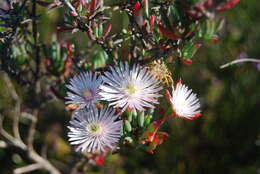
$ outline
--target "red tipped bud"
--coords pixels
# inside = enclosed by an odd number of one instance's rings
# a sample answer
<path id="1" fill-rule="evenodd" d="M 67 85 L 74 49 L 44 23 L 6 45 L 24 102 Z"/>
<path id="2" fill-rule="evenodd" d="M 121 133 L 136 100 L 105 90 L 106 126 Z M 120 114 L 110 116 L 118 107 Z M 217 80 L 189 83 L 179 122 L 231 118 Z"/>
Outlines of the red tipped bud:
<path id="1" fill-rule="evenodd" d="M 168 102 L 171 103 L 170 99 L 171 99 L 172 96 L 171 95 L 169 91 L 169 90 L 166 89 L 165 94 L 165 96 Z"/>
<path id="2" fill-rule="evenodd" d="M 66 107 L 69 108 L 67 109 L 74 110 L 78 108 L 78 105 L 74 104 L 70 104 Z"/>
<path id="3" fill-rule="evenodd" d="M 97 0 L 92 0 L 90 6 L 90 11 L 92 15 L 96 9 L 97 4 Z"/>
<path id="4" fill-rule="evenodd" d="M 134 9 L 133 10 L 134 16 L 139 16 L 141 12 L 141 5 L 138 0 L 134 5 Z"/>
<path id="5" fill-rule="evenodd" d="M 176 89 L 178 85 L 181 85 L 182 83 L 182 79 L 180 79 L 176 82 L 175 89 Z"/>
<path id="6" fill-rule="evenodd" d="M 155 18 L 156 17 L 152 15 L 151 17 L 150 15 L 150 27 L 152 31 L 154 28 Z"/>
<path id="7" fill-rule="evenodd" d="M 186 64 L 187 65 L 191 65 L 192 64 L 192 60 L 190 59 L 181 58 L 182 62 Z"/>
<path id="8" fill-rule="evenodd" d="M 172 40 L 176 40 L 181 39 L 179 38 L 181 37 L 177 36 L 167 29 L 162 26 L 163 25 L 158 24 L 159 30 L 161 33 L 167 37 Z"/>
<path id="9" fill-rule="evenodd" d="M 224 11 L 229 9 L 233 7 L 239 3 L 241 1 L 239 0 L 230 0 L 229 2 L 223 5 L 218 7 L 218 8 L 215 9 L 218 11 Z"/>
<path id="10" fill-rule="evenodd" d="M 211 39 L 211 42 L 216 43 L 217 43 L 221 40 L 220 39 L 219 37 L 213 37 L 215 38 Z"/>
<path id="11" fill-rule="evenodd" d="M 96 157 L 95 162 L 97 166 L 101 166 L 104 165 L 104 160 L 105 162 L 104 158 L 104 154 L 103 153 L 101 154 L 100 155 Z"/>
<path id="12" fill-rule="evenodd" d="M 88 29 L 87 34 L 90 40 L 94 40 L 92 41 L 96 40 L 96 38 L 93 33 L 92 29 L 89 28 L 89 31 Z"/>
<path id="13" fill-rule="evenodd" d="M 65 28 L 59 27 L 61 26 L 57 26 L 56 29 L 57 30 L 63 32 L 72 32 L 73 29 Z"/>
<path id="14" fill-rule="evenodd" d="M 112 24 L 108 24 L 105 29 L 103 34 L 103 38 L 107 37 L 110 32 L 112 28 Z"/>
<path id="15" fill-rule="evenodd" d="M 197 49 L 201 48 L 202 44 L 195 44 L 195 48 Z"/>

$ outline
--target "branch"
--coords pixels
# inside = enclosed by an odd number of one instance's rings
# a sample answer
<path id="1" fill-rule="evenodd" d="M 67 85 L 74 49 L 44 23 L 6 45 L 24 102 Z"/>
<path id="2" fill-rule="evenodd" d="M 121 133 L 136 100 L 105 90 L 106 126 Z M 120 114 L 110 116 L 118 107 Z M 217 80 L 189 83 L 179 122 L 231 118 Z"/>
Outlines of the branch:
<path id="1" fill-rule="evenodd" d="M 0 140 L 0 148 L 6 148 L 7 147 L 7 143 L 5 143 L 5 142 Z"/>
<path id="2" fill-rule="evenodd" d="M 34 136 L 36 128 L 36 124 L 38 119 L 37 120 L 38 116 L 38 109 L 34 109 L 33 112 L 30 126 L 28 135 L 27 139 L 28 147 L 29 150 L 33 150 L 34 149 L 33 146 Z"/>
<path id="3" fill-rule="evenodd" d="M 220 69 L 222 69 L 230 66 L 235 64 L 245 62 L 249 62 L 260 63 L 260 59 L 250 58 L 243 58 L 241 59 L 235 60 L 221 66 L 220 65 Z"/>
<path id="4" fill-rule="evenodd" d="M 18 148 L 24 151 L 27 149 L 26 145 L 21 141 L 23 140 L 14 137 L 4 130 L 3 125 L 3 118 L 4 118 L 2 114 L 0 114 L 0 135 L 4 138 L 6 145 L 11 146 L 13 146 Z"/>
<path id="5" fill-rule="evenodd" d="M 36 82 L 39 76 L 40 66 L 40 53 L 39 55 L 40 49 L 38 45 L 38 33 L 37 18 L 36 20 L 37 14 L 37 4 L 36 0 L 33 0 L 32 11 L 32 29 L 34 41 L 35 54 L 36 70 L 35 72 Z"/>
<path id="6" fill-rule="evenodd" d="M 15 113 L 12 118 L 13 118 L 13 132 L 15 137 L 19 139 L 21 139 L 19 131 L 19 122 L 20 112 L 20 108 L 21 102 L 19 96 L 18 96 L 16 91 L 10 79 L 6 73 L 4 73 L 3 76 L 3 80 L 10 92 L 12 99 L 14 99 L 15 103 L 14 112 Z"/>
<path id="7" fill-rule="evenodd" d="M 83 156 L 72 168 L 70 174 L 77 174 L 79 169 L 83 167 L 81 166 L 85 166 L 84 165 L 86 161 L 86 160 Z"/>
<path id="8" fill-rule="evenodd" d="M 58 169 L 57 169 L 46 159 L 42 157 L 36 152 L 34 150 L 30 150 L 28 153 L 30 159 L 31 158 L 34 162 L 38 162 L 37 163 L 42 165 L 44 169 L 48 170 L 51 174 L 61 174 Z"/>
<path id="9" fill-rule="evenodd" d="M 18 168 L 13 171 L 15 173 L 13 174 L 18 174 L 27 173 L 38 169 L 42 168 L 42 165 L 37 163 L 36 164 L 32 164 L 24 167 Z"/>
<path id="10" fill-rule="evenodd" d="M 5 138 L 5 143 L 4 143 L 6 147 L 11 146 L 15 147 L 23 151 L 28 154 L 28 157 L 33 161 L 38 164 L 42 166 L 43 169 L 47 170 L 52 174 L 61 174 L 58 169 L 53 166 L 48 160 L 42 157 L 35 151 L 31 148 L 27 148 L 29 147 L 25 145 L 22 140 L 19 139 L 14 137 L 4 130 L 3 125 L 3 115 L 0 114 L 0 135 Z"/>

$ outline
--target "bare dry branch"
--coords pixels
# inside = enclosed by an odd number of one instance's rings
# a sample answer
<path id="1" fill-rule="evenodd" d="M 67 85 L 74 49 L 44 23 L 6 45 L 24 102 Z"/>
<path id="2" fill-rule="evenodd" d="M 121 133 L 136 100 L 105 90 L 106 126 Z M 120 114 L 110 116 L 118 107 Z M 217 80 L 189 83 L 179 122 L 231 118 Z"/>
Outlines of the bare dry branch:
<path id="1" fill-rule="evenodd" d="M 25 118 L 31 120 L 35 119 L 33 115 L 29 113 L 26 112 L 22 112 L 21 115 L 22 118 Z"/>
<path id="2" fill-rule="evenodd" d="M 6 148 L 7 147 L 7 143 L 3 142 L 5 141 L 0 141 L 0 148 Z"/>
<path id="3" fill-rule="evenodd" d="M 10 92 L 10 94 L 12 98 L 15 102 L 14 112 L 13 119 L 13 129 L 14 137 L 20 139 L 21 139 L 19 131 L 19 126 L 20 108 L 21 102 L 19 97 L 10 79 L 6 73 L 4 73 L 3 78 L 3 80 Z"/>
<path id="4" fill-rule="evenodd" d="M 27 139 L 28 147 L 29 150 L 33 150 L 34 149 L 33 146 L 34 135 L 36 130 L 36 126 L 38 114 L 38 109 L 34 109 L 32 116 L 31 122 L 28 135 Z"/>
<path id="5" fill-rule="evenodd" d="M 42 168 L 42 165 L 38 163 L 34 164 L 32 164 L 24 167 L 18 168 L 13 171 L 15 173 L 13 174 L 18 174 L 27 173 L 38 169 Z"/>
<path id="6" fill-rule="evenodd" d="M 243 59 L 238 59 L 230 62 L 221 66 L 220 65 L 220 69 L 222 69 L 230 66 L 235 64 L 245 62 L 249 62 L 260 63 L 260 59 L 250 58 L 241 58 Z"/>
<path id="7" fill-rule="evenodd" d="M 3 115 L 0 114 L 0 135 L 4 138 L 4 142 L 5 141 L 7 145 L 14 146 L 22 150 L 26 150 L 27 148 L 25 144 L 19 139 L 14 137 L 4 130 L 3 125 L 3 119 L 4 119 Z"/>
<path id="8" fill-rule="evenodd" d="M 42 165 L 44 169 L 48 170 L 51 174 L 61 174 L 58 169 L 57 169 L 47 160 L 42 157 L 36 152 L 33 150 L 29 150 L 28 153 L 29 156 L 33 161 L 38 163 Z"/>
<path id="9" fill-rule="evenodd" d="M 3 121 L 3 117 L 0 113 L 0 134 L 5 140 L 6 146 L 13 146 L 20 149 L 27 153 L 30 159 L 36 163 L 42 166 L 43 169 L 47 170 L 52 174 L 61 174 L 58 169 L 57 169 L 46 159 L 40 156 L 37 152 L 32 149 L 27 147 L 20 139 L 14 137 L 4 130 L 2 123 Z"/>

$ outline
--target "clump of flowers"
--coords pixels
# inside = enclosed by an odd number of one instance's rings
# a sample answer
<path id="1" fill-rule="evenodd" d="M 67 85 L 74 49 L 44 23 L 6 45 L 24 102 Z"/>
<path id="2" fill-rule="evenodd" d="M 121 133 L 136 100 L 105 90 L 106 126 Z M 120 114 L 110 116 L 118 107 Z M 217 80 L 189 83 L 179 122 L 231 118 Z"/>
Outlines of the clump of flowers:
<path id="1" fill-rule="evenodd" d="M 135 146 L 137 144 L 149 153 L 153 153 L 157 146 L 163 143 L 168 136 L 168 133 L 158 131 L 164 122 L 176 116 L 192 120 L 200 116 L 200 104 L 198 99 L 195 94 L 179 81 L 172 89 L 172 95 L 170 95 L 168 89 L 164 89 L 169 103 L 167 107 L 170 112 L 162 113 L 158 121 L 154 116 L 155 105 L 160 103 L 158 99 L 162 96 L 163 88 L 160 84 L 160 80 L 154 77 L 153 69 L 149 70 L 145 67 L 135 63 L 131 66 L 126 62 L 120 62 L 118 65 L 110 66 L 109 70 L 104 72 L 100 75 L 90 72 L 83 72 L 71 79 L 67 88 L 76 94 L 67 93 L 67 104 L 80 105 L 73 114 L 70 123 L 68 136 L 71 144 L 75 146 L 75 150 L 83 153 L 88 152 L 93 154 L 102 155 L 106 154 L 110 151 L 114 152 L 119 150 L 126 144 Z"/>

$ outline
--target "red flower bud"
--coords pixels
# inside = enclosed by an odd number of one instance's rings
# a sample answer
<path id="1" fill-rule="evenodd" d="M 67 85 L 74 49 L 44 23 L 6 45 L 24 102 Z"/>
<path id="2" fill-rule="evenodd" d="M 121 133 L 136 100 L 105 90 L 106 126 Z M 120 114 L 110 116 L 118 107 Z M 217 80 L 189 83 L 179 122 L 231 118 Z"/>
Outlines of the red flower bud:
<path id="1" fill-rule="evenodd" d="M 134 5 L 134 9 L 133 10 L 134 16 L 139 16 L 141 11 L 141 5 L 138 0 Z"/>
<path id="2" fill-rule="evenodd" d="M 95 37 L 91 28 L 89 28 L 87 32 L 87 34 L 90 40 L 94 40 L 92 41 L 96 40 L 96 37 Z"/>
<path id="3" fill-rule="evenodd" d="M 195 48 L 197 49 L 201 48 L 202 44 L 195 44 Z"/>
<path id="4" fill-rule="evenodd" d="M 74 110 L 78 108 L 78 105 L 74 104 L 69 104 L 69 105 L 65 107 L 69 108 L 67 109 Z"/>
<path id="5" fill-rule="evenodd" d="M 103 34 L 103 38 L 106 38 L 110 32 L 112 28 L 112 24 L 108 24 L 105 29 Z"/>
<path id="6" fill-rule="evenodd" d="M 95 160 L 97 166 L 102 166 L 103 165 L 105 160 L 104 159 L 104 154 L 102 153 L 96 157 Z"/>
<path id="7" fill-rule="evenodd" d="M 182 62 L 186 64 L 187 65 L 191 65 L 192 64 L 192 60 L 190 59 L 181 58 Z"/>
<path id="8" fill-rule="evenodd" d="M 171 95 L 169 91 L 169 90 L 166 89 L 165 94 L 166 99 L 170 104 L 171 102 L 170 101 Z"/>
<path id="9" fill-rule="evenodd" d="M 172 40 L 176 40 L 181 39 L 179 38 L 181 37 L 177 36 L 167 29 L 162 26 L 163 25 L 158 24 L 159 30 L 161 33 L 167 37 Z"/>
<path id="10" fill-rule="evenodd" d="M 57 26 L 56 29 L 57 30 L 63 32 L 72 32 L 73 29 L 65 28 L 59 27 L 61 26 Z"/>
<path id="11" fill-rule="evenodd" d="M 92 15 L 96 9 L 97 4 L 97 0 L 92 0 L 90 6 L 90 11 Z"/>
<path id="12" fill-rule="evenodd" d="M 229 2 L 223 5 L 218 7 L 218 8 L 215 9 L 218 11 L 224 11 L 229 9 L 233 7 L 239 3 L 241 1 L 239 0 L 230 0 Z"/>
<path id="13" fill-rule="evenodd" d="M 212 7 L 213 3 L 213 0 L 207 0 L 205 3 L 206 6 L 208 7 Z"/>
<path id="14" fill-rule="evenodd" d="M 151 17 L 150 15 L 150 27 L 152 31 L 154 28 L 155 18 L 156 17 L 152 15 Z"/>

